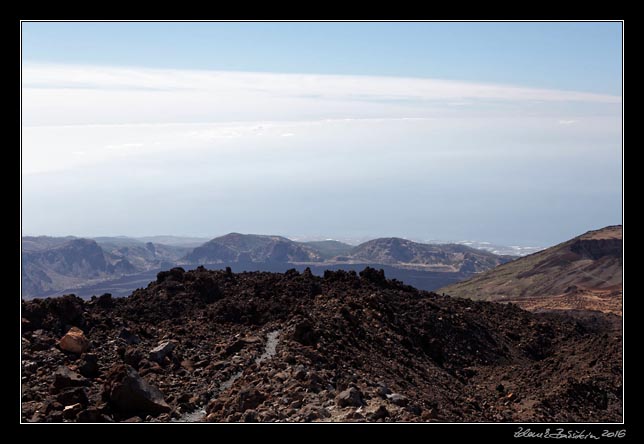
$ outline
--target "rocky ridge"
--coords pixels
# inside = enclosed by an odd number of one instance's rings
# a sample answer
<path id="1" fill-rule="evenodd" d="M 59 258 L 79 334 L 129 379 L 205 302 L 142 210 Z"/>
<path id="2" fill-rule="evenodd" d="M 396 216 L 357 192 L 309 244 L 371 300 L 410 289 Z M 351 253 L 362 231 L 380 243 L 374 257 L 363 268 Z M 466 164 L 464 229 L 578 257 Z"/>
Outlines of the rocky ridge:
<path id="1" fill-rule="evenodd" d="M 369 267 L 360 273 L 337 271 L 318 278 L 307 271 L 233 273 L 229 270 L 211 271 L 201 268 L 189 272 L 176 268 L 160 274 L 147 288 L 136 290 L 130 297 L 117 299 L 105 294 L 88 301 L 72 296 L 22 302 L 22 419 L 36 422 L 187 421 L 369 421 L 490 422 L 533 421 L 621 421 L 622 374 L 619 317 L 602 314 L 533 314 L 514 306 L 452 298 L 418 290 L 386 278 L 383 273 Z M 89 345 L 70 352 L 61 346 L 61 340 L 73 328 L 73 335 L 85 337 Z"/>
<path id="2" fill-rule="evenodd" d="M 622 225 L 608 227 L 591 231 L 560 244 L 502 265 L 463 281 L 455 283 L 437 290 L 454 296 L 493 301 L 516 303 L 527 310 L 593 310 L 618 314 L 622 314 L 622 276 L 623 264 L 622 254 L 623 248 Z"/>

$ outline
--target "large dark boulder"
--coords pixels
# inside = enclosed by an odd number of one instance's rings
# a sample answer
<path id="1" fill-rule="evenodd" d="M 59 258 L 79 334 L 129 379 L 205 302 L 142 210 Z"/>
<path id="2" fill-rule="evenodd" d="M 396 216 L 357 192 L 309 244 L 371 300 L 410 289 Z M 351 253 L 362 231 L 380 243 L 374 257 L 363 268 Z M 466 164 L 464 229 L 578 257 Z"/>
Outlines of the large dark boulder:
<path id="1" fill-rule="evenodd" d="M 162 283 L 168 281 L 183 282 L 184 278 L 185 270 L 181 267 L 175 267 L 168 271 L 162 271 L 157 274 L 157 283 Z"/>
<path id="2" fill-rule="evenodd" d="M 354 387 L 350 387 L 337 395 L 336 399 L 336 403 L 341 407 L 350 407 L 348 406 L 356 407 L 361 407 L 364 403 L 362 394 L 359 390 Z"/>
<path id="3" fill-rule="evenodd" d="M 115 411 L 125 416 L 144 415 L 150 414 L 155 415 L 171 411 L 170 406 L 165 402 L 164 397 L 161 391 L 147 383 L 137 372 L 134 368 L 125 364 L 118 364 L 109 371 L 104 387 L 104 396 Z"/>
<path id="4" fill-rule="evenodd" d="M 65 366 L 60 366 L 54 374 L 53 387 L 57 390 L 63 389 L 69 387 L 76 387 L 89 385 L 87 379 Z"/>

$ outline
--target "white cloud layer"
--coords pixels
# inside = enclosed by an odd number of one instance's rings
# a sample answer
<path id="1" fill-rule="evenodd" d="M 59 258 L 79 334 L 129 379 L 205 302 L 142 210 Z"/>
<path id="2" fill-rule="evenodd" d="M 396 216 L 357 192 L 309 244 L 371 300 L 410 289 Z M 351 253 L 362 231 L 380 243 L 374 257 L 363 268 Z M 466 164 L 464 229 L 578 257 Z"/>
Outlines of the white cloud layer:
<path id="1" fill-rule="evenodd" d="M 534 205 L 524 211 L 526 227 L 543 219 L 565 189 L 567 201 L 581 202 L 593 192 L 593 211 L 602 206 L 598 193 L 608 190 L 603 208 L 614 210 L 612 200 L 619 189 L 621 125 L 621 98 L 608 95 L 414 78 L 219 72 L 38 64 L 23 66 L 22 113 L 23 229 L 34 234 L 149 234 L 178 232 L 209 235 L 231 231 L 289 233 L 307 230 L 327 235 L 403 235 L 431 237 L 427 227 L 440 228 L 437 213 L 447 222 L 438 234 L 459 239 L 458 222 L 475 212 L 493 227 L 514 216 L 507 211 L 527 196 Z M 570 221 L 586 217 L 583 209 L 571 207 Z M 393 228 L 405 226 L 410 230 L 403 234 Z M 468 233 L 481 240 L 486 236 Z"/>
<path id="2" fill-rule="evenodd" d="M 467 108 L 475 111 L 485 107 L 485 111 L 528 103 L 535 108 L 540 104 L 569 102 L 603 104 L 619 104 L 622 98 L 609 95 L 416 78 L 227 72 L 29 64 L 23 68 L 23 116 L 25 125 L 141 123 L 254 120 L 305 120 L 325 118 L 422 117 L 449 112 L 446 108 Z"/>

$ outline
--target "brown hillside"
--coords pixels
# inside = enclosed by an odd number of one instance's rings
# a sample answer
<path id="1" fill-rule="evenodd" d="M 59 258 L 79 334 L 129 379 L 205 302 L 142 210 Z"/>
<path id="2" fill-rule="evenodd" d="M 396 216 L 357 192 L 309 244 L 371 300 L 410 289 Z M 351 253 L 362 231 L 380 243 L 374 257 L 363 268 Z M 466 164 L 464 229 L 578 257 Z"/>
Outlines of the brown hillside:
<path id="1" fill-rule="evenodd" d="M 565 310 L 572 309 L 593 310 L 622 314 L 622 226 L 610 226 L 599 230 L 591 231 L 561 244 L 502 265 L 468 280 L 438 290 L 453 296 L 492 301 L 512 302 L 531 310 Z"/>

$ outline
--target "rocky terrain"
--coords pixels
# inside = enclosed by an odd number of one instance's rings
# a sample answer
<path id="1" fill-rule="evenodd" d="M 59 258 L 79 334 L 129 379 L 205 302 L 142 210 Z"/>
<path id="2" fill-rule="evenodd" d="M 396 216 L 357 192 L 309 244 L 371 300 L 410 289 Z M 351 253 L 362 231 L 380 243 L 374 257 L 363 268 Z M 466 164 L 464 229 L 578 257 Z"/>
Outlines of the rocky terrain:
<path id="1" fill-rule="evenodd" d="M 621 318 L 610 314 L 580 312 L 574 315 L 527 312 L 512 304 L 501 304 L 440 296 L 385 279 L 384 273 L 368 267 L 360 273 L 337 271 L 318 277 L 308 271 L 233 273 L 229 270 L 211 271 L 201 268 L 189 272 L 176 268 L 159 274 L 156 281 L 125 299 L 104 295 L 87 301 L 71 296 L 22 302 L 22 419 L 36 422 L 189 421 L 300 422 L 311 421 L 390 422 L 480 422 L 612 422 L 622 420 Z"/>
<path id="2" fill-rule="evenodd" d="M 621 226 L 610 226 L 599 230 L 591 231 L 568 241 L 531 255 L 523 257 L 493 269 L 467 280 L 437 290 L 455 296 L 494 301 L 512 302 L 530 310 L 593 310 L 622 314 L 622 248 L 623 242 Z"/>

